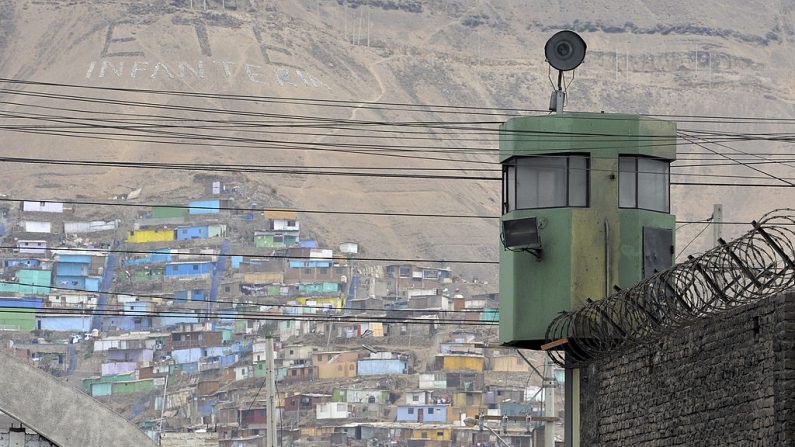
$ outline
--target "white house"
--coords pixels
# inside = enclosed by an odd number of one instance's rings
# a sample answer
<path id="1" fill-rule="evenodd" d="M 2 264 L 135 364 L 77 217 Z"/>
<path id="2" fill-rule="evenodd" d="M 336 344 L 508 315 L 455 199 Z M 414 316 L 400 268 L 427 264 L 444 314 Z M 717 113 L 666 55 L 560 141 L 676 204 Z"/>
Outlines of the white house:
<path id="1" fill-rule="evenodd" d="M 28 212 L 41 212 L 60 213 L 64 213 L 64 204 L 60 202 L 49 202 L 23 201 L 23 211 Z"/>
<path id="2" fill-rule="evenodd" d="M 51 222 L 35 221 L 25 221 L 21 223 L 25 232 L 30 233 L 51 233 L 52 227 Z"/>
<path id="3" fill-rule="evenodd" d="M 316 420 L 327 419 L 345 419 L 350 417 L 349 404 L 341 402 L 327 402 L 323 403 L 319 403 L 316 407 Z"/>
<path id="4" fill-rule="evenodd" d="M 46 253 L 47 246 L 47 242 L 43 240 L 18 240 L 16 246 L 17 244 L 17 251 L 20 253 L 41 254 Z"/>

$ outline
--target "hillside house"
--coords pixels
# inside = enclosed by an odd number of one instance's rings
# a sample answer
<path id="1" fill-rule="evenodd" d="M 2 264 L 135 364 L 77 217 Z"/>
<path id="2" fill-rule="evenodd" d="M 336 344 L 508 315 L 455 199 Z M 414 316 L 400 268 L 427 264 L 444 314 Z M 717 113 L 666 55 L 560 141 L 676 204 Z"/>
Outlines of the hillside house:
<path id="1" fill-rule="evenodd" d="M 321 380 L 329 379 L 357 377 L 357 367 L 358 353 L 351 351 L 338 351 L 336 352 L 317 352 L 312 354 L 312 364 L 315 369 L 314 377 Z"/>
<path id="2" fill-rule="evenodd" d="M 22 295 L 49 295 L 51 282 L 51 271 L 47 270 L 21 269 L 14 273 L 16 283 L 0 283 L 0 292 L 14 293 Z"/>
<path id="3" fill-rule="evenodd" d="M 398 405 L 397 410 L 397 417 L 396 421 L 401 422 L 429 422 L 446 423 L 448 420 L 448 405 L 438 405 L 430 404 L 428 405 Z"/>
<path id="4" fill-rule="evenodd" d="M 48 234 L 52 232 L 52 226 L 51 222 L 41 221 L 24 221 L 20 223 L 23 231 L 27 233 L 44 233 Z"/>
<path id="5" fill-rule="evenodd" d="M 319 351 L 319 347 L 297 344 L 291 344 L 287 345 L 284 345 L 278 353 L 277 358 L 281 359 L 283 365 L 299 365 L 311 363 L 313 353 Z M 265 360 L 264 351 L 264 343 L 262 350 L 258 349 L 255 343 L 255 361 Z M 261 358 L 257 358 L 260 352 L 262 352 Z"/>
<path id="6" fill-rule="evenodd" d="M 447 389 L 447 378 L 445 372 L 436 372 L 434 373 L 423 373 L 419 374 L 419 388 L 424 390 L 435 389 Z"/>
<path id="7" fill-rule="evenodd" d="M 331 401 L 332 397 L 331 395 L 325 394 L 300 393 L 284 398 L 284 411 L 301 412 L 315 411 L 317 405 Z"/>
<path id="8" fill-rule="evenodd" d="M 76 222 L 64 222 L 63 227 L 64 234 L 76 234 L 91 233 L 105 231 L 112 231 L 118 228 L 118 220 L 114 220 L 112 221 L 98 221 Z"/>
<path id="9" fill-rule="evenodd" d="M 360 403 L 377 404 L 385 404 L 389 402 L 389 390 L 372 389 L 334 388 L 332 400 L 336 402 Z"/>
<path id="10" fill-rule="evenodd" d="M 464 370 L 483 371 L 485 360 L 482 355 L 470 354 L 436 354 L 435 367 L 438 370 Z"/>
<path id="11" fill-rule="evenodd" d="M 63 203 L 59 202 L 41 201 L 24 201 L 22 204 L 22 211 L 27 212 L 63 213 L 65 211 L 65 207 Z"/>
<path id="12" fill-rule="evenodd" d="M 174 229 L 137 229 L 128 232 L 127 243 L 137 243 L 160 242 L 174 241 L 176 238 Z"/>
<path id="13" fill-rule="evenodd" d="M 530 370 L 529 366 L 522 358 L 517 355 L 509 354 L 493 354 L 488 360 L 488 368 L 493 371 L 504 372 L 529 372 Z"/>
<path id="14" fill-rule="evenodd" d="M 204 239 L 208 238 L 208 225 L 192 225 L 190 226 L 180 226 L 176 227 L 175 232 L 176 240 L 183 240 Z"/>
<path id="15" fill-rule="evenodd" d="M 370 353 L 370 358 L 366 358 L 358 360 L 357 368 L 359 376 L 376 375 L 408 374 L 408 367 L 407 360 L 391 353 L 379 353 Z"/>
<path id="16" fill-rule="evenodd" d="M 46 253 L 48 245 L 47 241 L 43 240 L 18 240 L 16 243 L 16 250 L 18 253 L 37 254 L 42 254 Z"/>
<path id="17" fill-rule="evenodd" d="M 166 264 L 164 272 L 165 277 L 178 277 L 197 276 L 208 275 L 212 270 L 213 262 L 205 261 L 185 261 L 183 262 L 173 262 Z"/>
<path id="18" fill-rule="evenodd" d="M 316 405 L 316 420 L 339 419 L 348 419 L 351 415 L 348 403 L 342 402 L 326 402 Z"/>

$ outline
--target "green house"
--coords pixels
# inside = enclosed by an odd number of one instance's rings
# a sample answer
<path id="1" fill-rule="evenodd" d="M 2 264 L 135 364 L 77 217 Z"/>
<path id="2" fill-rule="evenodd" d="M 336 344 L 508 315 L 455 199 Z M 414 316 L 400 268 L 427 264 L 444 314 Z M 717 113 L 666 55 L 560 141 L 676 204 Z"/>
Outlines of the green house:
<path id="1" fill-rule="evenodd" d="M 299 240 L 298 234 L 289 234 L 269 232 L 256 232 L 254 238 L 255 246 L 259 248 L 283 248 L 297 245 Z"/>
<path id="2" fill-rule="evenodd" d="M 152 208 L 152 218 L 176 218 L 183 217 L 188 215 L 188 209 L 180 207 L 157 206 Z"/>
<path id="3" fill-rule="evenodd" d="M 16 284 L 0 283 L 0 292 L 13 293 L 27 295 L 49 295 L 52 278 L 51 270 L 37 270 L 23 269 L 15 272 Z"/>

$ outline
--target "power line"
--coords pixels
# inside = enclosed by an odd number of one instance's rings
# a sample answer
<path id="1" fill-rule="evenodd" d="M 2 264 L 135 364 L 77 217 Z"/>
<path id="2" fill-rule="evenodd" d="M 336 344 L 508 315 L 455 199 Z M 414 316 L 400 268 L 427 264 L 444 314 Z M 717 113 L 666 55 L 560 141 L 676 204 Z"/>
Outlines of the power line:
<path id="1" fill-rule="evenodd" d="M 152 208 L 163 207 L 163 208 L 216 210 L 242 212 L 257 212 L 290 211 L 307 214 L 351 215 L 374 216 L 403 217 L 419 217 L 469 219 L 496 219 L 500 216 L 484 215 L 446 214 L 425 213 L 391 212 L 349 211 L 300 209 L 273 207 L 251 207 L 247 208 L 223 206 L 215 207 L 174 204 L 128 203 L 123 202 L 119 203 L 81 200 L 62 200 L 50 199 L 46 200 L 0 197 L 0 202 L 31 202 L 60 203 L 74 205 L 83 205 L 136 208 Z"/>
<path id="2" fill-rule="evenodd" d="M 716 155 L 720 155 L 729 160 L 733 162 L 738 163 L 750 169 L 760 173 L 766 176 L 771 178 L 782 182 L 790 186 L 795 186 L 793 183 L 780 177 L 776 176 L 765 171 L 740 161 L 738 161 L 729 156 L 724 154 L 720 154 L 703 144 L 696 142 L 692 139 L 685 136 L 684 138 L 705 149 L 716 154 Z"/>
<path id="3" fill-rule="evenodd" d="M 320 316 L 315 316 L 311 314 L 293 315 L 275 314 L 263 312 L 258 313 L 229 311 L 203 311 L 191 312 L 187 310 L 173 311 L 100 310 L 92 309 L 85 309 L 51 308 L 41 309 L 18 306 L 4 306 L 0 308 L 0 313 L 30 313 L 34 312 L 43 316 L 50 315 L 63 315 L 121 317 L 161 317 L 209 319 L 216 319 L 238 321 L 265 320 L 284 321 L 300 321 L 342 323 L 394 323 L 428 325 L 487 326 L 497 326 L 497 322 L 482 320 L 433 319 L 410 317 L 356 316 L 336 316 L 332 315 Z"/>
<path id="4" fill-rule="evenodd" d="M 710 218 L 706 224 L 685 246 L 676 256 L 675 259 L 678 259 L 687 249 L 690 245 L 702 235 L 707 228 L 709 228 L 712 223 Z"/>
<path id="5" fill-rule="evenodd" d="M 286 211 L 307 214 L 350 215 L 400 217 L 418 217 L 441 218 L 472 219 L 501 219 L 500 215 L 441 214 L 425 213 L 380 212 L 362 211 L 302 209 L 287 207 L 251 207 L 247 208 L 222 206 L 214 207 L 195 205 L 139 203 L 117 202 L 107 202 L 66 199 L 39 199 L 0 197 L 0 202 L 27 202 L 60 203 L 74 205 L 86 205 L 115 207 L 148 208 L 162 207 L 166 208 L 215 210 L 241 212 L 253 212 Z M 722 222 L 714 224 L 741 225 L 750 225 L 750 222 Z M 705 221 L 688 221 L 683 220 L 675 222 L 688 224 L 695 223 L 701 223 Z M 190 225 L 187 221 L 184 225 Z"/>
<path id="6" fill-rule="evenodd" d="M 102 91 L 112 91 L 138 94 L 142 93 L 218 99 L 243 100 L 260 102 L 295 103 L 312 103 L 307 105 L 320 105 L 325 104 L 335 107 L 341 104 L 356 108 L 384 106 L 426 108 L 432 108 L 457 111 L 462 110 L 491 111 L 501 111 L 521 113 L 533 112 L 547 115 L 549 110 L 521 108 L 469 106 L 453 105 L 403 103 L 397 102 L 371 101 L 338 100 L 311 98 L 238 95 L 198 92 L 181 92 L 165 90 L 139 89 L 93 86 L 85 85 L 0 78 L 0 82 L 10 84 L 95 90 Z M 751 123 L 795 124 L 795 119 L 775 117 L 733 116 L 725 115 L 682 114 L 640 114 L 636 116 L 648 118 L 693 118 L 721 124 L 728 122 L 735 125 L 739 121 Z M 604 115 L 603 120 L 637 120 L 634 116 L 627 117 L 610 115 Z M 438 111 L 428 111 L 434 113 L 443 113 Z"/>
<path id="7" fill-rule="evenodd" d="M 367 257 L 357 257 L 349 259 L 344 257 L 344 260 L 349 261 L 391 262 L 402 263 L 416 263 L 473 264 L 484 265 L 491 264 L 499 264 L 499 261 L 477 260 L 461 260 L 427 259 L 389 258 Z M 225 253 L 226 256 L 237 256 L 254 259 L 283 259 L 292 260 L 297 259 L 308 260 L 312 260 L 320 262 L 331 262 L 340 258 L 320 258 L 302 255 L 264 255 L 249 253 Z M 101 253 L 134 254 L 153 254 L 149 251 L 112 249 L 78 248 L 67 248 L 49 249 L 52 251 L 71 251 Z M 220 252 L 209 253 L 205 253 L 190 254 L 197 256 L 220 256 Z M 13 246 L 0 246 L 0 249 L 16 249 L 19 247 Z"/>
<path id="8" fill-rule="evenodd" d="M 101 292 L 85 289 L 54 286 L 43 286 L 31 283 L 13 282 L 0 280 L 0 284 L 6 284 L 32 287 L 47 288 L 59 291 L 68 292 L 77 292 L 89 294 L 96 294 L 103 293 L 115 296 L 155 299 L 178 303 L 184 300 L 172 296 L 140 293 L 110 292 L 112 291 Z M 326 306 L 307 305 L 295 304 L 295 305 L 275 303 L 253 303 L 230 300 L 216 300 L 211 302 L 216 304 L 241 305 L 251 305 L 266 306 L 285 309 L 309 309 L 325 311 L 331 310 L 346 311 L 358 311 L 363 309 L 351 308 L 343 306 L 334 308 L 330 308 Z M 416 309 L 400 309 L 386 310 L 383 312 L 420 313 L 428 314 L 433 313 L 444 313 L 469 315 L 474 314 L 482 314 L 482 311 L 472 310 L 450 310 L 444 311 Z M 314 298 L 308 295 L 307 299 Z M 195 303 L 200 301 L 191 301 Z"/>

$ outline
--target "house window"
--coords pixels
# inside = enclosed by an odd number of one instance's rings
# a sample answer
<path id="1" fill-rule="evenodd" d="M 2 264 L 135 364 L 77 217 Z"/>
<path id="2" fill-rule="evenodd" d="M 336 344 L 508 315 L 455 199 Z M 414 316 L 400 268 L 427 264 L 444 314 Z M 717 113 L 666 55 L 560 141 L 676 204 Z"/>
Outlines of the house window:
<path id="1" fill-rule="evenodd" d="M 198 270 L 199 268 L 200 267 L 196 264 L 195 263 L 192 267 L 193 270 Z"/>
<path id="2" fill-rule="evenodd" d="M 399 277 L 402 278 L 407 278 L 411 276 L 411 267 L 409 266 L 403 266 L 399 267 Z"/>
<path id="3" fill-rule="evenodd" d="M 412 399 L 414 402 L 418 402 L 419 401 L 419 397 L 418 395 L 414 395 L 413 394 Z"/>
<path id="4" fill-rule="evenodd" d="M 444 437 L 444 432 L 439 431 L 438 433 L 437 431 L 437 437 Z"/>
<path id="5" fill-rule="evenodd" d="M 415 414 L 414 413 L 414 408 L 408 408 L 408 409 L 407 413 L 411 415 Z"/>
<path id="6" fill-rule="evenodd" d="M 621 156 L 619 160 L 619 208 L 633 208 L 664 212 L 670 212 L 670 161 L 645 157 L 639 157 Z"/>
<path id="7" fill-rule="evenodd" d="M 312 270 L 309 268 L 305 268 L 304 270 L 304 274 L 308 274 L 306 275 L 312 274 Z"/>
<path id="8" fill-rule="evenodd" d="M 428 438 L 428 433 L 426 432 L 422 432 L 421 435 L 422 438 L 424 439 Z"/>
<path id="9" fill-rule="evenodd" d="M 556 156 L 514 157 L 503 164 L 503 213 L 518 209 L 529 209 L 567 207 L 587 207 L 589 199 L 589 157 L 580 155 Z"/>
<path id="10" fill-rule="evenodd" d="M 290 227 L 294 227 L 296 225 L 296 221 L 294 220 L 287 220 L 287 226 Z"/>
<path id="11" fill-rule="evenodd" d="M 187 234 L 187 229 L 183 229 L 181 230 L 182 234 Z"/>
<path id="12" fill-rule="evenodd" d="M 427 412 L 429 415 L 434 414 L 434 408 L 429 408 L 428 407 Z"/>
<path id="13" fill-rule="evenodd" d="M 327 274 L 328 274 L 328 268 L 319 268 L 319 273 L 324 275 Z"/>

